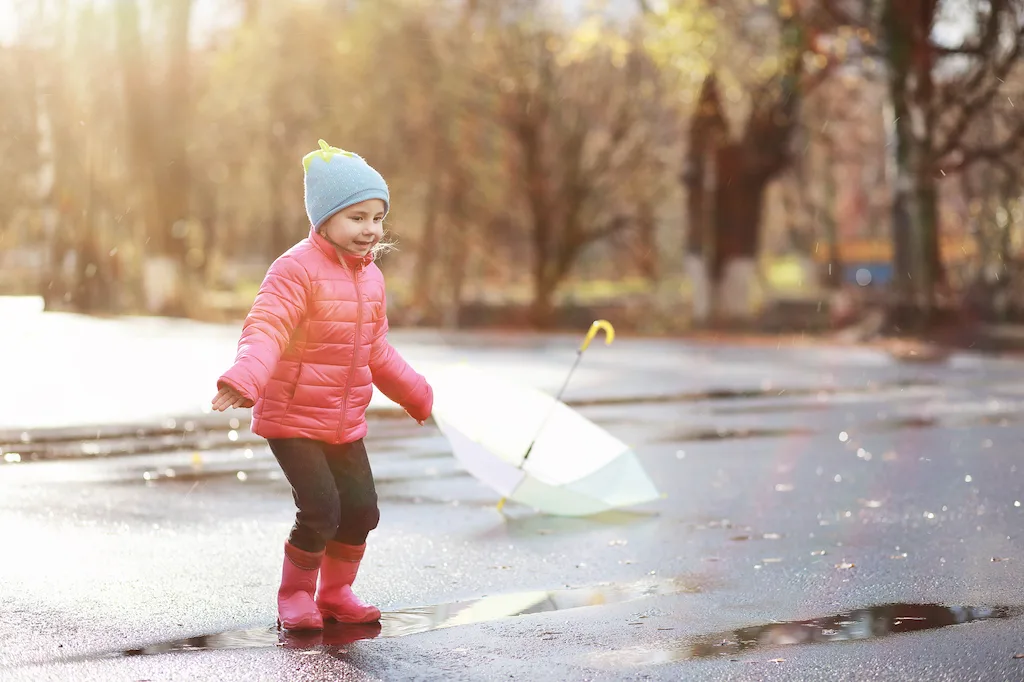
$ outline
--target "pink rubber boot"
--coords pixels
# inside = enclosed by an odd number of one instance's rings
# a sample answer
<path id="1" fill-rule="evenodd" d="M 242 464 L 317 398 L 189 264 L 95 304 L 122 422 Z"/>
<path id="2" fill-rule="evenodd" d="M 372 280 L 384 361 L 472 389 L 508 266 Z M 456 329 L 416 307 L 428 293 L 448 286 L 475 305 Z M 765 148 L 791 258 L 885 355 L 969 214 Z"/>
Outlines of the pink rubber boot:
<path id="1" fill-rule="evenodd" d="M 278 593 L 278 626 L 287 630 L 318 630 L 323 628 L 323 618 L 313 598 L 324 552 L 312 553 L 300 549 L 286 542 L 281 584 Z"/>
<path id="2" fill-rule="evenodd" d="M 332 541 L 327 544 L 326 554 L 322 566 L 317 604 L 324 619 L 337 621 L 343 623 L 370 623 L 379 620 L 381 614 L 378 608 L 364 603 L 353 593 L 351 586 L 356 578 L 366 545 L 347 545 Z"/>

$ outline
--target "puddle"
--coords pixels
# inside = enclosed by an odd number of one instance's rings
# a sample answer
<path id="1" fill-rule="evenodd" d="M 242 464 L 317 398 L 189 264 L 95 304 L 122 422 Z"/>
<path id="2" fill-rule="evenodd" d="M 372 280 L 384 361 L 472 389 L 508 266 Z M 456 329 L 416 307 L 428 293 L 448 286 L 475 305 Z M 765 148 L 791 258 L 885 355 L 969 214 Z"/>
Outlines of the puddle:
<path id="1" fill-rule="evenodd" d="M 676 641 L 657 649 L 646 647 L 599 655 L 598 660 L 616 667 L 659 664 L 696 659 L 735 656 L 758 649 L 784 646 L 875 639 L 903 633 L 936 629 L 983 620 L 1012 618 L 1020 614 L 1021 608 L 1014 607 L 954 606 L 950 607 L 933 604 L 886 604 L 811 620 L 773 623 L 727 631 Z"/>
<path id="2" fill-rule="evenodd" d="M 485 622 L 529 614 L 627 602 L 658 596 L 701 592 L 701 586 L 693 580 L 676 578 L 615 585 L 603 585 L 590 588 L 570 588 L 561 590 L 514 593 L 483 597 L 479 599 L 384 612 L 379 623 L 359 625 L 329 623 L 322 632 L 291 633 L 278 631 L 275 626 L 259 627 L 174 640 L 109 654 L 114 657 L 127 656 L 157 655 L 176 652 L 270 647 L 303 648 L 322 646 L 343 646 L 362 639 L 401 637 L 446 628 Z"/>
<path id="3" fill-rule="evenodd" d="M 975 428 L 989 426 L 1003 428 L 1024 422 L 1024 413 L 998 413 L 975 415 L 910 416 L 865 422 L 857 427 L 863 433 L 886 433 L 909 430 L 946 428 L 951 429 Z M 723 428 L 689 429 L 675 431 L 663 434 L 649 442 L 662 443 L 674 443 L 788 437 L 808 437 L 826 433 L 827 429 L 817 430 L 799 427 L 789 428 L 763 428 L 721 427 Z"/>
<path id="4" fill-rule="evenodd" d="M 781 428 L 777 429 L 765 428 L 708 428 L 677 431 L 661 436 L 652 442 L 672 443 L 746 439 L 778 437 L 803 437 L 812 436 L 819 432 L 810 429 L 798 428 Z"/>
<path id="5" fill-rule="evenodd" d="M 872 394 L 894 389 L 921 388 L 940 386 L 941 382 L 925 380 L 882 382 L 868 383 L 862 386 L 794 387 L 777 387 L 741 389 L 712 389 L 701 391 L 651 395 L 605 397 L 592 399 L 572 398 L 563 401 L 573 408 L 612 405 L 674 403 L 679 402 L 695 402 L 786 397 L 817 397 L 821 395 L 856 394 Z"/>
<path id="6" fill-rule="evenodd" d="M 753 404 L 749 403 L 739 404 L 714 405 L 707 410 L 712 414 L 726 416 L 741 415 L 766 415 L 811 412 L 825 412 L 846 406 L 835 402 L 794 402 L 774 402 L 766 404 Z"/>
<path id="7" fill-rule="evenodd" d="M 209 415 L 186 418 L 170 418 L 161 422 L 150 423 L 20 430 L 0 429 L 0 453 L 18 453 L 20 462 L 62 460 L 101 457 L 115 457 L 189 450 L 202 451 L 260 446 L 266 442 L 251 433 L 248 414 L 235 416 Z M 367 437 L 368 441 L 401 441 L 413 436 L 422 437 L 424 433 L 418 425 L 411 428 L 398 420 L 405 415 L 399 411 L 384 409 L 368 412 L 368 418 L 376 422 L 386 423 L 386 428 L 374 429 Z"/>
<path id="8" fill-rule="evenodd" d="M 1007 427 L 1024 420 L 1024 414 L 1017 412 L 1000 412 L 985 414 L 958 414 L 954 413 L 934 416 L 910 416 L 872 422 L 865 425 L 863 430 L 877 432 L 916 429 L 949 428 L 966 428 L 990 426 L 1001 427 Z"/>
<path id="9" fill-rule="evenodd" d="M 30 442 L 15 444 L 0 444 L 0 451 L 7 453 L 17 453 L 19 462 L 72 460 L 94 458 L 107 458 L 188 451 L 229 450 L 262 446 L 266 442 L 246 431 L 238 430 L 221 431 L 196 431 L 182 434 L 160 435 L 146 435 L 111 439 L 105 438 L 92 438 L 80 441 L 40 442 Z"/>

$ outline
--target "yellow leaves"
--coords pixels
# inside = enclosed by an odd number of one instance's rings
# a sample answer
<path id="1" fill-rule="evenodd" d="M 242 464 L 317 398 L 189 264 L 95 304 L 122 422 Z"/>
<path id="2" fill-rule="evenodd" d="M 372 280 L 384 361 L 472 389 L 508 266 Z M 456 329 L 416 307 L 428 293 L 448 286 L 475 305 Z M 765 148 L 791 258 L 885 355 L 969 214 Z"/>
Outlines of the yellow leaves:
<path id="1" fill-rule="evenodd" d="M 686 79 L 698 82 L 709 70 L 708 63 L 716 50 L 715 32 L 716 28 L 715 18 L 708 9 L 709 4 L 700 0 L 669 0 L 655 4 L 653 11 L 645 17 L 646 31 L 644 46 L 650 56 L 661 66 L 672 70 Z"/>
<path id="2" fill-rule="evenodd" d="M 755 63 L 755 72 L 759 79 L 767 80 L 779 72 L 780 65 L 780 61 L 777 56 L 770 55 Z"/>
<path id="3" fill-rule="evenodd" d="M 549 39 L 547 47 L 562 47 L 556 53 L 557 62 L 563 66 L 583 61 L 599 50 L 609 52 L 614 67 L 619 68 L 624 65 L 631 48 L 629 42 L 620 34 L 609 29 L 600 16 L 591 16 L 582 22 L 574 31 L 569 34 L 564 42 L 556 39 Z"/>

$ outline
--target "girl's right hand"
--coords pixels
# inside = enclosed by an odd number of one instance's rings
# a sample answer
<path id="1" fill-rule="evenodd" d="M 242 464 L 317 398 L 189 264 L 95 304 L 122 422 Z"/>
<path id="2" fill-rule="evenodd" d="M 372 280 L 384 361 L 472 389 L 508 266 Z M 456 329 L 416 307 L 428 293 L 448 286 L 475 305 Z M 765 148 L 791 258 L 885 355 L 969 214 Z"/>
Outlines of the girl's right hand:
<path id="1" fill-rule="evenodd" d="M 231 407 L 248 407 L 249 400 L 232 387 L 225 385 L 218 392 L 211 401 L 214 411 L 222 412 Z"/>

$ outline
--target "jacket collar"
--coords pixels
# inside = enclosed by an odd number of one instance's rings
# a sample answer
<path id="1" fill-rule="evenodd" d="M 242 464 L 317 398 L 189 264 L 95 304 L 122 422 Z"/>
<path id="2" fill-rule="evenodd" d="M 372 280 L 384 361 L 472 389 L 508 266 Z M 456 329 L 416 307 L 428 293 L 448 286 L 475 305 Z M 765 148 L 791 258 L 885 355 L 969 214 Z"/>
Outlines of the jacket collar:
<path id="1" fill-rule="evenodd" d="M 366 255 L 361 257 L 344 253 L 339 258 L 339 251 L 335 248 L 333 244 L 311 227 L 310 231 L 309 240 L 332 261 L 349 267 L 354 270 L 361 269 L 365 267 L 374 261 L 374 254 L 372 251 Z"/>

